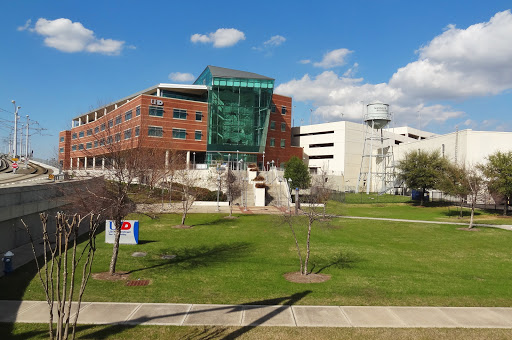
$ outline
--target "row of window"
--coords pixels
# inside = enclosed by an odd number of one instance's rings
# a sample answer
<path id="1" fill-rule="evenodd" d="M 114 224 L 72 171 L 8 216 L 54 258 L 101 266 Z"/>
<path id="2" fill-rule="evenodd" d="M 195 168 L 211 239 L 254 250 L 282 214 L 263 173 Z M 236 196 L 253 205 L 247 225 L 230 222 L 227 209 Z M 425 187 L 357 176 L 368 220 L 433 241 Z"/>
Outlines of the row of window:
<path id="1" fill-rule="evenodd" d="M 150 126 L 148 129 L 148 136 L 155 137 L 163 137 L 163 127 L 155 126 Z M 172 128 L 172 137 L 175 139 L 186 139 L 187 134 L 186 129 L 174 128 Z M 198 130 L 196 130 L 194 136 L 194 140 L 198 141 L 202 140 L 202 131 Z"/>
<path id="2" fill-rule="evenodd" d="M 115 125 L 118 125 L 122 123 L 122 115 L 115 116 L 115 120 L 108 120 L 108 127 L 111 128 Z M 133 115 L 133 110 L 129 110 L 124 113 L 124 121 L 128 121 L 132 119 Z M 102 125 L 94 127 L 94 133 L 98 133 L 106 129 L 106 123 L 100 124 Z M 84 138 L 84 131 L 80 131 L 77 135 L 77 133 L 72 133 L 72 139 L 80 138 Z M 141 112 L 141 107 L 137 106 L 135 110 L 135 116 L 139 116 Z M 93 132 L 93 128 L 86 130 L 85 134 L 88 136 L 92 136 Z M 60 140 L 62 142 L 64 141 L 64 137 L 61 137 Z"/>
<path id="3" fill-rule="evenodd" d="M 123 137 L 121 133 L 114 134 L 114 137 L 110 136 L 105 139 L 101 139 L 100 141 L 94 141 L 94 148 L 101 146 L 108 145 L 112 143 L 113 141 L 117 142 L 121 141 L 122 137 L 126 140 L 132 138 L 132 129 L 128 129 L 123 132 Z M 163 127 L 153 126 L 148 126 L 148 136 L 153 137 L 163 137 Z M 176 139 L 186 139 L 187 134 L 186 129 L 172 128 L 172 137 Z M 84 144 L 83 143 L 79 144 L 72 144 L 71 151 L 84 150 Z M 194 137 L 196 141 L 202 140 L 203 134 L 201 130 L 195 130 Z M 138 125 L 134 130 L 135 137 L 138 137 L 140 133 L 140 128 Z M 93 148 L 93 142 L 89 142 L 85 144 L 85 149 L 89 149 Z M 59 151 L 62 153 L 64 152 L 64 148 L 62 146 Z"/>
<path id="4" fill-rule="evenodd" d="M 286 106 L 282 106 L 281 109 L 281 113 L 282 115 L 286 115 L 287 111 L 287 110 Z M 271 107 L 271 113 L 275 113 L 277 110 L 276 105 L 272 104 Z"/>
<path id="5" fill-rule="evenodd" d="M 276 123 L 275 121 L 271 121 L 270 124 L 270 128 L 271 130 L 275 130 L 276 128 Z M 282 122 L 281 125 L 281 131 L 284 132 L 286 131 L 286 123 Z"/>
<path id="6" fill-rule="evenodd" d="M 286 144 L 285 139 L 281 139 L 280 142 L 280 146 L 281 148 L 285 148 Z M 275 147 L 275 138 L 270 138 L 270 147 Z"/>
<path id="7" fill-rule="evenodd" d="M 149 109 L 149 116 L 159 117 L 163 117 L 164 113 L 164 108 L 162 107 L 154 106 L 150 106 Z M 174 108 L 173 111 L 173 119 L 177 119 L 186 120 L 187 118 L 187 111 L 186 109 L 182 109 Z M 203 119 L 203 115 L 201 111 L 196 111 L 195 114 L 195 120 L 198 121 L 202 121 Z"/>

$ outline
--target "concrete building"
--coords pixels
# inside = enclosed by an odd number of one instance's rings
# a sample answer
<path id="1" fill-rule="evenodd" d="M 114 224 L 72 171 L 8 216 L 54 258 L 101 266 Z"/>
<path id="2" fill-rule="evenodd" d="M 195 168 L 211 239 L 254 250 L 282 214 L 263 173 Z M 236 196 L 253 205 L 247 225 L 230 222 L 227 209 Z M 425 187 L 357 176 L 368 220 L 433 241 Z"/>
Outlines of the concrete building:
<path id="1" fill-rule="evenodd" d="M 244 166 L 254 162 L 261 170 L 268 161 L 279 167 L 292 156 L 302 157 L 302 148 L 291 145 L 292 98 L 273 93 L 274 79 L 254 73 L 212 66 L 208 66 L 192 85 L 170 84 L 159 84 L 74 118 L 71 130 L 62 131 L 59 135 L 59 162 L 64 169 L 80 169 L 93 170 L 105 168 L 105 156 L 108 152 L 108 146 L 119 145 L 118 149 L 125 150 L 136 147 L 157 149 L 161 150 L 167 159 L 170 149 L 185 153 L 188 164 L 201 165 L 224 163 L 228 161 L 237 161 Z"/>
<path id="2" fill-rule="evenodd" d="M 304 161 L 308 164 L 311 174 L 319 174 L 323 172 L 333 178 L 339 188 L 346 191 L 355 191 L 357 184 L 361 167 L 368 167 L 367 160 L 361 164 L 364 144 L 364 133 L 365 125 L 347 121 L 334 122 L 296 127 L 292 127 L 292 144 L 304 148 Z M 385 137 L 383 141 L 384 153 L 391 152 L 396 146 L 432 138 L 435 134 L 407 127 L 385 129 L 383 133 Z M 379 145 L 374 145 L 374 153 L 381 153 Z"/>

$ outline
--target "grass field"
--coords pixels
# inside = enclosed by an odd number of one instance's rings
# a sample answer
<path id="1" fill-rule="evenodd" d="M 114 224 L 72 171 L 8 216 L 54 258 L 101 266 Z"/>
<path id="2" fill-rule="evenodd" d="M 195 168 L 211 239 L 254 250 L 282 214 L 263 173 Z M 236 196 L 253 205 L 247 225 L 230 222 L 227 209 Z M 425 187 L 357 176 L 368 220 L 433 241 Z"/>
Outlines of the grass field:
<path id="1" fill-rule="evenodd" d="M 254 304 L 290 304 L 292 295 L 301 296 L 292 303 L 307 305 L 391 305 L 466 306 L 512 306 L 512 291 L 510 287 L 510 270 L 512 263 L 510 252 L 512 233 L 503 230 L 483 228 L 475 232 L 459 231 L 456 226 L 408 223 L 334 219 L 330 225 L 315 225 L 312 237 L 312 271 L 331 275 L 332 279 L 324 283 L 306 284 L 290 283 L 283 278 L 283 274 L 299 270 L 292 236 L 287 226 L 282 225 L 278 216 L 264 215 L 245 215 L 232 221 L 216 214 L 192 214 L 187 221 L 195 227 L 188 229 L 174 229 L 170 227 L 179 223 L 179 215 L 163 215 L 154 220 L 142 215 L 128 217 L 141 220 L 140 245 L 122 245 L 117 270 L 130 272 L 130 279 L 150 279 L 151 285 L 143 287 L 126 287 L 123 282 L 109 282 L 90 279 L 83 301 L 99 301 Z M 0 299 L 17 299 L 44 300 L 40 283 L 34 276 L 34 267 L 28 265 L 19 269 L 12 276 L 0 278 Z M 104 243 L 103 233 L 98 236 L 98 246 L 93 272 L 107 272 L 112 246 Z M 147 257 L 131 257 L 134 251 L 147 251 Z M 177 255 L 173 260 L 162 260 L 160 255 Z M 304 228 L 299 228 L 301 235 L 305 236 Z"/>
<path id="2" fill-rule="evenodd" d="M 327 212 L 330 214 L 339 215 L 388 218 L 436 221 L 463 223 L 469 223 L 470 215 L 470 209 L 463 207 L 463 218 L 459 217 L 460 212 L 459 207 L 444 203 L 432 202 L 422 206 L 414 202 L 404 203 L 376 203 L 370 204 L 350 203 L 344 204 L 330 200 L 327 205 Z M 503 224 L 508 225 L 512 224 L 512 217 L 508 216 L 503 216 L 501 211 L 489 211 L 480 209 L 476 209 L 474 219 L 474 223 L 490 224 Z"/>
<path id="3" fill-rule="evenodd" d="M 440 340 L 447 339 L 451 340 L 458 339 L 462 340 L 479 339 L 505 340 L 512 338 L 512 329 L 423 329 L 414 328 L 402 329 L 362 328 L 321 328 L 309 327 L 305 328 L 279 327 L 214 327 L 210 326 L 200 327 L 170 326 L 142 326 L 108 325 L 77 325 L 77 337 L 84 339 L 136 339 L 140 340 L 155 339 L 259 339 L 299 340 L 334 339 L 359 339 L 363 340 L 386 339 L 404 340 L 435 339 Z M 13 334 L 7 339 L 48 339 L 47 324 L 15 324 L 12 330 L 11 325 L 0 323 L 0 334 Z"/>

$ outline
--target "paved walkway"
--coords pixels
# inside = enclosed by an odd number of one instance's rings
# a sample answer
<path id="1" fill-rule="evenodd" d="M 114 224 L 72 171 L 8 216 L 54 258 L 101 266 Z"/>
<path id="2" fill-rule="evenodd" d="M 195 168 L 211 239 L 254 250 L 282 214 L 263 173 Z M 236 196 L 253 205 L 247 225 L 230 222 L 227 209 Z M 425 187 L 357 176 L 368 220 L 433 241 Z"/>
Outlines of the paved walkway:
<path id="1" fill-rule="evenodd" d="M 400 328 L 418 327 L 445 328 L 512 328 L 512 308 L 490 307 L 382 307 L 352 306 L 246 305 L 201 305 L 197 304 L 131 303 L 117 303 L 83 302 L 81 307 L 77 323 L 84 324 L 173 325 L 182 326 L 214 325 L 219 326 L 276 326 L 299 327 L 377 327 Z M 0 301 L 0 322 L 43 323 L 48 322 L 48 304 L 44 301 L 6 301 Z M 72 309 L 72 320 L 76 316 L 76 303 Z"/>

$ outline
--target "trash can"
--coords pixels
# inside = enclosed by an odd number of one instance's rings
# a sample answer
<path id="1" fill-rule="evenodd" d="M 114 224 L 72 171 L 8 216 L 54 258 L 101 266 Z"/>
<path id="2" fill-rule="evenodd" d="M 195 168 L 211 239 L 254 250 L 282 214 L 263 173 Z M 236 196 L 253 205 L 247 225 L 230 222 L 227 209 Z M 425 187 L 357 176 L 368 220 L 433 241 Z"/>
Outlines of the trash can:
<path id="1" fill-rule="evenodd" d="M 14 254 L 10 251 L 9 251 L 5 253 L 3 259 L 2 257 L 2 261 L 4 264 L 4 271 L 5 275 L 7 275 L 13 271 L 13 258 Z"/>

